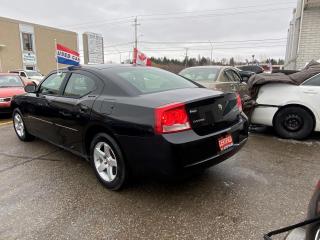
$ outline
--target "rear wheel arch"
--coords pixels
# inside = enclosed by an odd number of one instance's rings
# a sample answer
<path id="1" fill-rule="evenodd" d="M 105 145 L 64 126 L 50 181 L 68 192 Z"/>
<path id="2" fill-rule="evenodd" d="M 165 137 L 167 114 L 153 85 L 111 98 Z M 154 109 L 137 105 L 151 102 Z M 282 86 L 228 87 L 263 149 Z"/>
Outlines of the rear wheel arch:
<path id="1" fill-rule="evenodd" d="M 289 104 L 287 105 L 281 106 L 274 115 L 273 118 L 272 123 L 273 127 L 275 123 L 275 120 L 277 116 L 281 111 L 282 110 L 289 107 L 294 107 L 301 108 L 307 111 L 312 116 L 313 122 L 313 130 L 315 130 L 316 124 L 316 118 L 314 114 L 311 109 L 303 105 L 299 104 Z"/>
<path id="2" fill-rule="evenodd" d="M 105 133 L 112 137 L 115 142 L 116 142 L 122 151 L 121 146 L 118 141 L 115 137 L 111 130 L 107 127 L 100 125 L 91 125 L 86 131 L 84 135 L 84 147 L 86 156 L 89 157 L 90 155 L 90 146 L 92 141 L 97 134 L 101 133 Z"/>

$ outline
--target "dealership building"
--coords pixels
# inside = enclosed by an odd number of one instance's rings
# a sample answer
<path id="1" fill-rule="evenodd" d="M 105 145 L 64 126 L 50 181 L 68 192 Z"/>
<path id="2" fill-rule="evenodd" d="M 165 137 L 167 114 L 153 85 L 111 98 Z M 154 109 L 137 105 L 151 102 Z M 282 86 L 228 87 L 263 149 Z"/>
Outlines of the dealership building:
<path id="1" fill-rule="evenodd" d="M 55 38 L 58 44 L 59 43 L 78 52 L 78 36 L 76 32 L 68 31 L 64 30 L 16 20 L 0 17 L 0 72 L 6 72 L 17 69 L 36 70 L 44 74 L 46 74 L 56 68 L 55 53 L 56 55 L 55 44 Z M 62 65 L 58 67 L 64 67 Z"/>
<path id="2" fill-rule="evenodd" d="M 293 17 L 290 23 L 288 34 L 286 53 L 285 60 L 285 69 L 289 69 L 298 70 L 303 68 L 306 64 L 312 60 L 316 60 L 320 59 L 320 0 L 298 0 L 297 8 L 293 12 Z"/>

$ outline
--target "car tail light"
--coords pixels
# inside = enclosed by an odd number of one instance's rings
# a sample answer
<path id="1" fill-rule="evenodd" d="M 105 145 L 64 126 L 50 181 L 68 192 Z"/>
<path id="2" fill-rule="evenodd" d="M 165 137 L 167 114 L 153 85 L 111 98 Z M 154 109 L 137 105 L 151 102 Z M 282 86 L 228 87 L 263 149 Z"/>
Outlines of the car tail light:
<path id="1" fill-rule="evenodd" d="M 240 112 L 243 110 L 241 97 L 239 96 L 241 95 L 237 94 L 237 106 Z"/>
<path id="2" fill-rule="evenodd" d="M 158 134 L 162 134 L 178 132 L 187 130 L 191 129 L 189 119 L 185 108 L 185 104 L 181 103 L 173 103 L 171 104 L 159 107 L 155 109 L 155 132 Z"/>

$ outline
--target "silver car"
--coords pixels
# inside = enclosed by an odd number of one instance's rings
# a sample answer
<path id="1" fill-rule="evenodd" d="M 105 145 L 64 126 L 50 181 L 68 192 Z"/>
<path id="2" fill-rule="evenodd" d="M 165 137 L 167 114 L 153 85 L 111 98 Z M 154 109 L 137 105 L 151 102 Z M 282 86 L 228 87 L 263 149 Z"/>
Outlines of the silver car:
<path id="1" fill-rule="evenodd" d="M 248 88 L 246 83 L 242 79 L 239 73 L 239 70 L 233 67 L 229 66 L 199 66 L 195 67 L 191 67 L 183 70 L 178 74 L 197 83 L 207 88 L 227 92 L 237 92 L 243 97 L 244 95 L 248 95 Z"/>

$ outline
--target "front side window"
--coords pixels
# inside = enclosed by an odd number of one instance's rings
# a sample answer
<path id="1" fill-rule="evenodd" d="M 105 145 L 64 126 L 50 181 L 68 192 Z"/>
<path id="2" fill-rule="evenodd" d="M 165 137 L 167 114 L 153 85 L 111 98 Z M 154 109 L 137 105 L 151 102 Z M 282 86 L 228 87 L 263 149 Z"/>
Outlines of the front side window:
<path id="1" fill-rule="evenodd" d="M 22 37 L 23 49 L 25 51 L 33 51 L 33 37 L 31 33 L 22 33 Z"/>
<path id="2" fill-rule="evenodd" d="M 13 87 L 22 87 L 23 85 L 22 81 L 21 81 L 20 77 L 16 76 L 0 76 L 0 88 Z"/>
<path id="3" fill-rule="evenodd" d="M 107 71 L 112 71 L 115 76 L 117 77 L 116 81 L 124 81 L 128 83 L 133 88 L 137 90 L 142 94 L 147 93 L 166 91 L 175 89 L 190 88 L 197 88 L 198 86 L 186 79 L 182 77 L 172 73 L 159 69 L 155 68 L 133 67 L 123 67 L 110 70 L 104 70 Z"/>
<path id="4" fill-rule="evenodd" d="M 311 78 L 304 83 L 302 84 L 305 86 L 320 86 L 320 74 L 317 75 Z"/>
<path id="5" fill-rule="evenodd" d="M 75 73 L 72 73 L 71 77 L 69 79 L 63 95 L 69 97 L 73 97 L 77 98 L 82 97 L 90 93 L 97 88 L 94 80 L 84 75 Z"/>
<path id="6" fill-rule="evenodd" d="M 46 79 L 41 85 L 39 91 L 39 93 L 46 95 L 57 95 L 59 92 L 59 90 L 65 77 L 66 73 L 55 73 L 46 78 Z"/>

